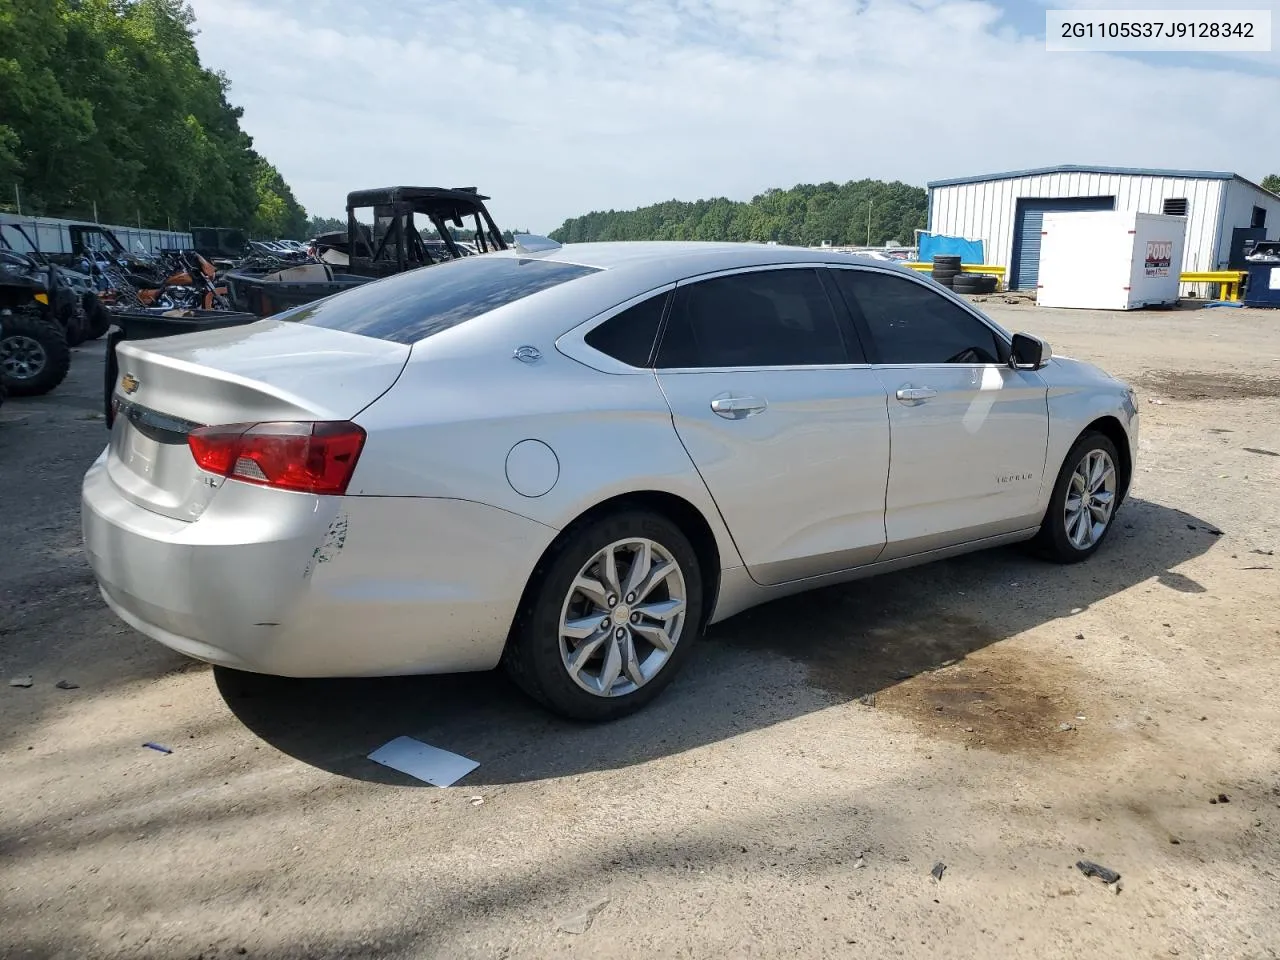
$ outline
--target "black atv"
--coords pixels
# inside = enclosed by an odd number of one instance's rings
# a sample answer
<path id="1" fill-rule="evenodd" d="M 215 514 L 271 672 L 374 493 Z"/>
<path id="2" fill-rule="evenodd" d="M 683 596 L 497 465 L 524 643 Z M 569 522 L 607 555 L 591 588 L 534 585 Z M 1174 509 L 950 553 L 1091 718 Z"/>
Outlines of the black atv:
<path id="1" fill-rule="evenodd" d="M 70 288 L 60 285 L 56 266 L 38 264 L 31 258 L 10 250 L 0 250 L 0 381 L 10 396 L 29 396 L 47 393 L 59 385 L 69 371 L 70 353 L 66 327 L 58 312 L 72 295 Z"/>
<path id="2" fill-rule="evenodd" d="M 20 223 L 0 223 L 0 255 L 19 271 L 34 276 L 43 273 L 43 281 L 49 293 L 52 318 L 63 328 L 69 346 L 74 347 L 87 340 L 101 338 L 111 324 L 111 317 L 99 296 L 93 278 L 89 273 L 60 262 L 58 257 L 42 253 Z M 19 245 L 11 241 L 19 237 L 23 243 Z"/>

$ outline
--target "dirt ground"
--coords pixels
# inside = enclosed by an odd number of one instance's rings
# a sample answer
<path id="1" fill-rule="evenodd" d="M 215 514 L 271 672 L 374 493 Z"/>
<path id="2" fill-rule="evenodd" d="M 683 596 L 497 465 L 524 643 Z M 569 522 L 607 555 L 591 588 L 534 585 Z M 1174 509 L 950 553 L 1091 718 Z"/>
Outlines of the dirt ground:
<path id="1" fill-rule="evenodd" d="M 676 684 L 647 712 L 606 727 L 571 726 L 528 705 L 500 675 L 361 681 L 294 681 L 234 674 L 187 661 L 125 628 L 101 604 L 80 551 L 77 495 L 81 474 L 106 442 L 99 409 L 102 345 L 77 349 L 71 379 L 48 398 L 10 401 L 0 413 L 0 956 L 113 958 L 350 957 L 458 958 L 953 957 L 1277 958 L 1280 946 L 1280 312 L 1220 309 L 1114 314 L 1042 310 L 990 301 L 983 305 L 1006 326 L 1044 334 L 1059 352 L 1099 362 L 1141 390 L 1141 468 L 1111 539 L 1090 563 L 1061 569 L 1004 549 L 779 602 L 717 626 Z M 480 768 L 449 790 L 416 784 L 365 759 L 370 751 L 402 733 L 479 760 Z M 1082 858 L 1120 872 L 1116 888 L 1080 873 Z"/>

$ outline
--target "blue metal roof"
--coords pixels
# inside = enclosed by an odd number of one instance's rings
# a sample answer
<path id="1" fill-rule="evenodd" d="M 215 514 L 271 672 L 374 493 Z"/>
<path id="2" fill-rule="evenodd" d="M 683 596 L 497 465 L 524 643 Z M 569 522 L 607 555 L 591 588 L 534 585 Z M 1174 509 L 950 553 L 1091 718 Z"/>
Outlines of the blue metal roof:
<path id="1" fill-rule="evenodd" d="M 931 181 L 926 186 L 930 188 L 1062 173 L 1110 174 L 1136 176 L 1153 176 L 1186 179 L 1229 180 L 1240 180 L 1253 186 L 1257 185 L 1232 172 L 1096 166 L 1066 164 L 1061 165 Z"/>

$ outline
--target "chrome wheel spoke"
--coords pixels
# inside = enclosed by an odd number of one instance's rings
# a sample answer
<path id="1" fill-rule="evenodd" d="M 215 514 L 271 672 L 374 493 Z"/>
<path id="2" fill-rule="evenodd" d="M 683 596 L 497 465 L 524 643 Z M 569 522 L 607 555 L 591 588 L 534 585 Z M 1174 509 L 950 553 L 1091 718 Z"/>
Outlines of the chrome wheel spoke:
<path id="1" fill-rule="evenodd" d="M 674 649 L 675 644 L 670 635 L 665 624 L 648 623 L 642 622 L 632 626 L 633 631 L 641 636 L 657 649 L 669 653 Z"/>
<path id="2" fill-rule="evenodd" d="M 624 674 L 638 687 L 646 681 L 635 647 L 635 638 L 631 631 L 627 630 L 624 638 L 620 641 L 623 670 Z"/>
<path id="3" fill-rule="evenodd" d="M 602 629 L 602 617 L 597 615 L 570 620 L 566 620 L 561 630 L 562 636 L 572 639 L 579 640 L 590 638 L 594 634 Z"/>
<path id="4" fill-rule="evenodd" d="M 1089 489 L 1093 490 L 1097 488 L 1100 482 L 1102 473 L 1104 469 L 1104 461 L 1100 454 L 1095 453 L 1090 455 L 1087 470 L 1089 481 Z"/>
<path id="5" fill-rule="evenodd" d="M 685 605 L 683 598 L 673 598 L 651 603 L 636 605 L 632 610 L 647 617 L 667 622 L 679 613 L 683 612 Z"/>
<path id="6" fill-rule="evenodd" d="M 677 565 L 670 561 L 652 565 L 646 576 L 633 591 L 636 597 L 637 604 L 651 595 L 657 587 L 661 584 L 673 573 L 678 571 Z"/>
<path id="7" fill-rule="evenodd" d="M 602 643 L 610 637 L 609 633 L 603 631 L 574 650 L 567 660 L 566 664 L 571 676 L 577 679 L 581 678 L 582 670 L 585 665 L 599 649 Z"/>
<path id="8" fill-rule="evenodd" d="M 1072 525 L 1069 534 L 1073 542 L 1078 546 L 1082 547 L 1088 545 L 1085 541 L 1086 531 L 1084 520 L 1085 515 L 1084 511 L 1080 511 L 1073 519 Z"/>
<path id="9" fill-rule="evenodd" d="M 572 589 L 582 594 L 587 598 L 598 608 L 602 610 L 608 609 L 608 588 L 598 580 L 581 573 L 573 582 Z"/>
<path id="10" fill-rule="evenodd" d="M 1110 505 L 1114 500 L 1114 494 L 1106 490 L 1097 492 L 1093 496 L 1094 503 Z"/>
<path id="11" fill-rule="evenodd" d="M 619 579 L 615 549 L 611 547 L 605 550 L 603 554 L 603 561 L 601 565 L 601 578 L 605 586 L 615 598 L 615 604 L 617 595 L 621 593 L 621 585 Z"/>
<path id="12" fill-rule="evenodd" d="M 641 600 L 648 592 L 641 592 L 639 588 L 644 583 L 653 565 L 652 560 L 652 549 L 648 541 L 644 541 L 635 552 L 625 582 L 622 586 L 622 592 L 629 596 L 633 595 Z"/>
<path id="13" fill-rule="evenodd" d="M 600 692 L 608 695 L 619 677 L 623 664 L 623 657 L 619 643 L 610 636 L 604 652 L 604 659 L 598 679 L 598 685 Z"/>

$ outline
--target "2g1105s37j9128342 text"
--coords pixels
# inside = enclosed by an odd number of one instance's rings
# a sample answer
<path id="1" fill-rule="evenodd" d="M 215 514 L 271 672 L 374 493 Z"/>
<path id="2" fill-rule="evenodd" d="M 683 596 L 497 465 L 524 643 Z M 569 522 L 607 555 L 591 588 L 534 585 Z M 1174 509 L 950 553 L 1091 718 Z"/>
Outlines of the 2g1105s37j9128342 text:
<path id="1" fill-rule="evenodd" d="M 1265 52 L 1271 50 L 1271 10 L 1197 10 L 1177 9 L 1173 10 L 1051 10 L 1046 12 L 1046 49 L 1051 52 L 1124 51 L 1169 52 L 1188 51 L 1211 52 Z"/>

